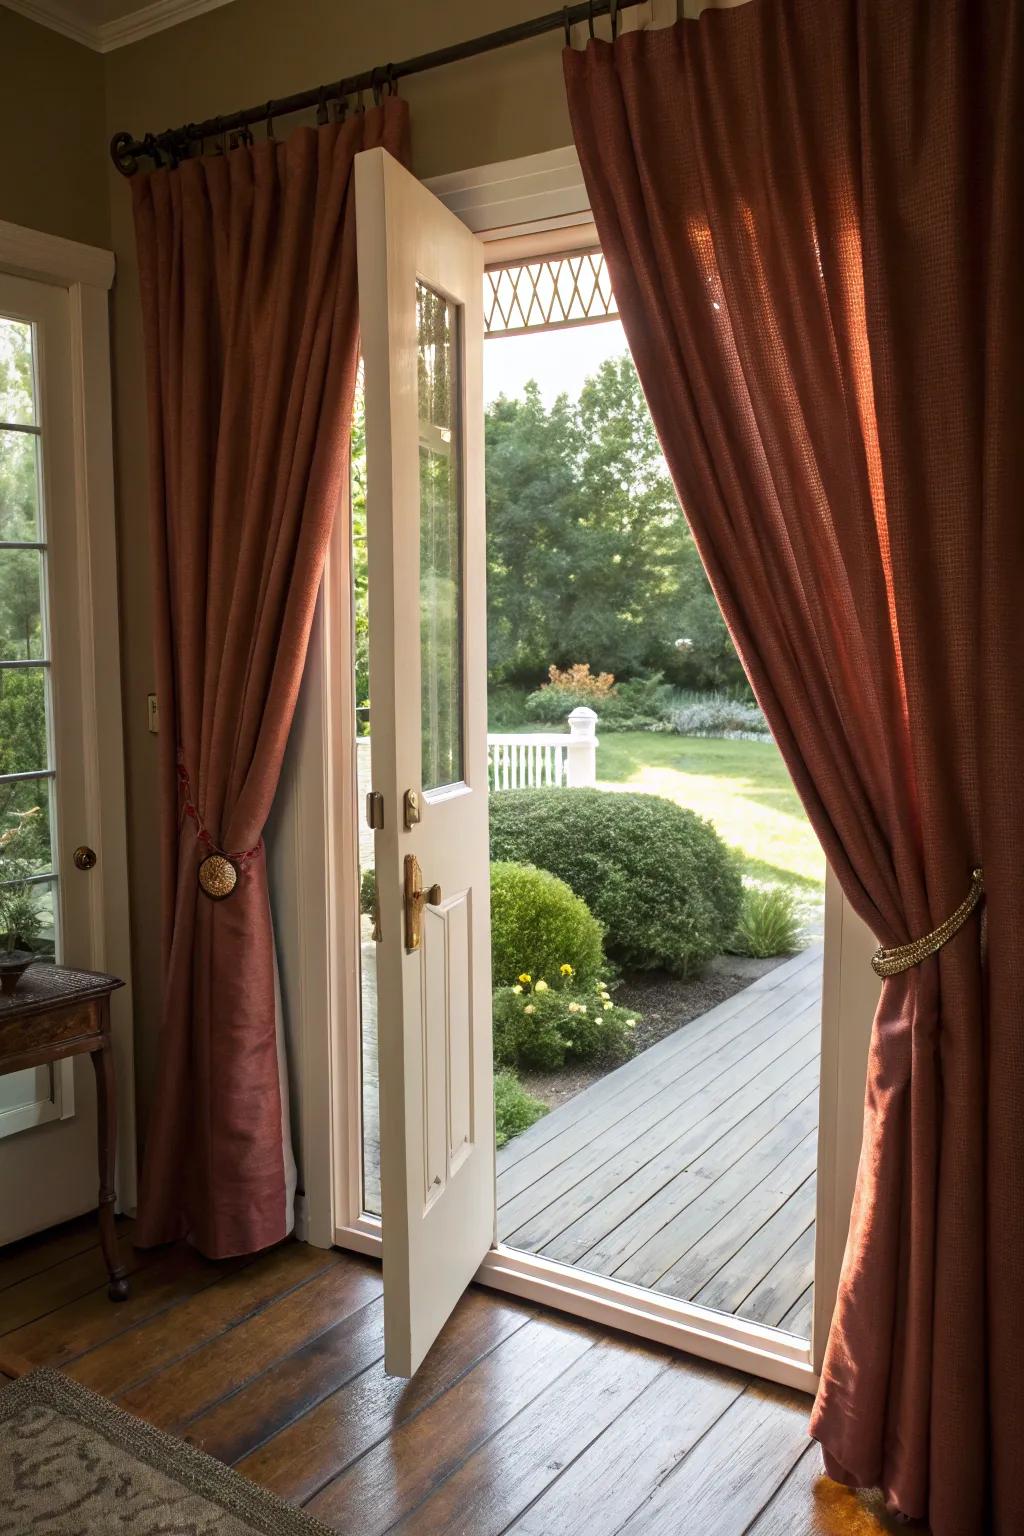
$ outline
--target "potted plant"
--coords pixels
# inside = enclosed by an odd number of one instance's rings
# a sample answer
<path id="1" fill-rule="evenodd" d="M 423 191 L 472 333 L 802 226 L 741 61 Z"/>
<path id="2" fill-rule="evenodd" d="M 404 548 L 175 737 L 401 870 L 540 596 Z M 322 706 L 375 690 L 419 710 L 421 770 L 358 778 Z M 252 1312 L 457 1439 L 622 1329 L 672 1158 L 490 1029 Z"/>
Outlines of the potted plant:
<path id="1" fill-rule="evenodd" d="M 25 851 L 25 843 L 33 818 L 39 815 L 39 807 L 34 807 L 26 811 L 14 812 L 14 822 L 0 833 L 0 990 L 6 994 L 13 992 L 25 970 L 37 958 L 32 945 L 39 935 L 42 920 L 33 897 L 30 879 L 32 864 Z"/>

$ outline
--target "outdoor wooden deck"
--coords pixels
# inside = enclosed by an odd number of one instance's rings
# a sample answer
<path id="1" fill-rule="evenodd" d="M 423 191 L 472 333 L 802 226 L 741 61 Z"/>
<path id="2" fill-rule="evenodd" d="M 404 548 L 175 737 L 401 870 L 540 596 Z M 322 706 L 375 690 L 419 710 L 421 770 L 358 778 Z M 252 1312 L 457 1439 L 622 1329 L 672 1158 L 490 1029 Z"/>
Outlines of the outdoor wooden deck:
<path id="1" fill-rule="evenodd" d="M 809 1336 L 812 1296 L 822 964 L 822 947 L 816 944 L 561 1105 L 498 1153 L 499 1235 L 511 1246 Z"/>

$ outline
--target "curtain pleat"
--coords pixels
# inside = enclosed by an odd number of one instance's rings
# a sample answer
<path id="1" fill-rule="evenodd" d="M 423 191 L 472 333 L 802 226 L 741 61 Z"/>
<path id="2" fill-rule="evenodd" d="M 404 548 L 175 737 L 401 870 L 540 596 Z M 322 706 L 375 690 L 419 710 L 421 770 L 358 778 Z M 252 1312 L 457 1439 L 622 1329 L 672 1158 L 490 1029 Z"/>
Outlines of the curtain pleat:
<path id="1" fill-rule="evenodd" d="M 1020 670 L 1019 609 L 1024 596 L 1024 237 L 1021 7 L 1010 0 L 755 0 L 564 56 L 573 132 L 625 330 L 684 509 L 736 644 L 807 811 L 850 902 L 886 945 L 928 933 L 964 900 L 974 865 L 985 866 L 986 905 L 937 956 L 885 982 L 871 1042 L 860 1172 L 839 1297 L 811 1425 L 833 1478 L 883 1489 L 893 1509 L 930 1520 L 936 1536 L 1024 1532 L 1024 1487 L 1015 1458 L 1024 1433 L 1024 1351 L 1015 1317 L 1024 1295 L 1024 956 L 1019 936 L 1024 838 L 1024 689 Z"/>
<path id="2" fill-rule="evenodd" d="M 252 1252 L 281 1239 L 290 1230 L 289 1162 L 275 1014 L 275 961 L 262 832 L 271 808 L 299 689 L 316 597 L 336 507 L 345 487 L 358 346 L 353 158 L 358 151 L 379 145 L 406 160 L 409 123 L 404 103 L 391 97 L 382 106 L 329 125 L 157 171 L 132 182 L 146 346 L 156 654 L 160 711 L 164 988 L 159 1063 L 144 1159 L 137 1240 L 150 1245 L 187 1235 L 210 1258 Z M 198 865 L 215 850 L 231 856 L 240 869 L 234 892 L 214 902 L 198 886 Z"/>

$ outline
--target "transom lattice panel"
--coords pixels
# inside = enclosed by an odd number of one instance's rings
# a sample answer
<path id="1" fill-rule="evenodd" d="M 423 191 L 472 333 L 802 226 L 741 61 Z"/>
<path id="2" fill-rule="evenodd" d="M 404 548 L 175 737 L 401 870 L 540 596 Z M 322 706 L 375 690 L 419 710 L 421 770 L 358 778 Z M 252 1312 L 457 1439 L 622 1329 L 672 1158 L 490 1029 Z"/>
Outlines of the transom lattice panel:
<path id="1" fill-rule="evenodd" d="M 485 334 L 489 336 L 505 336 L 529 330 L 561 328 L 597 322 L 617 317 L 618 312 L 603 254 L 599 249 L 489 269 L 484 274 L 484 300 Z"/>

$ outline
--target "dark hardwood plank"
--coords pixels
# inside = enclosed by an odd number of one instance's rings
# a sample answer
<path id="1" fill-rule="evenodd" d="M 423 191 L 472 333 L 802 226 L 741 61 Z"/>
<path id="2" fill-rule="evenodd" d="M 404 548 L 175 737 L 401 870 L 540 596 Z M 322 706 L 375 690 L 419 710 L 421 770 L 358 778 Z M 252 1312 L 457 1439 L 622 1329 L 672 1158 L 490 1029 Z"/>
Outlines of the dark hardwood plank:
<path id="1" fill-rule="evenodd" d="M 7 1334 L 88 1294 L 108 1282 L 109 1276 L 99 1245 L 94 1216 L 93 1221 L 93 1242 L 37 1272 L 29 1273 L 0 1292 L 0 1336 Z M 130 1276 L 153 1262 L 156 1256 L 153 1251 L 136 1249 L 128 1236 L 122 1236 L 120 1243 L 121 1261 Z"/>
<path id="2" fill-rule="evenodd" d="M 665 1357 L 658 1351 L 607 1339 L 595 1344 L 527 1407 L 470 1455 L 431 1496 L 391 1528 L 397 1536 L 465 1536 L 497 1536 L 539 1498 L 564 1468 L 628 1410 L 646 1387 L 666 1369 Z"/>
<path id="3" fill-rule="evenodd" d="M 346 1536 L 381 1536 L 436 1492 L 480 1445 L 503 1432 L 506 1425 L 595 1345 L 594 1335 L 580 1328 L 554 1324 L 547 1319 L 531 1321 L 482 1359 L 440 1398 L 390 1434 L 389 1438 L 368 1452 L 311 1501 L 307 1508 Z"/>
<path id="4" fill-rule="evenodd" d="M 183 1433 L 186 1440 L 229 1464 L 238 1461 L 384 1357 L 383 1298 L 377 1297 L 287 1354 L 203 1412 L 190 1418 Z"/>
<path id="5" fill-rule="evenodd" d="M 0 1248 L 0 1292 L 29 1277 L 41 1275 L 45 1270 L 87 1251 L 99 1247 L 98 1218 L 95 1210 L 61 1224 L 42 1234 L 33 1234 Z M 117 1226 L 120 1238 L 129 1237 L 133 1225 L 129 1218 L 118 1217 Z"/>
<path id="6" fill-rule="evenodd" d="M 216 1283 L 197 1295 L 94 1348 L 67 1367 L 68 1373 L 90 1389 L 111 1396 L 121 1394 L 242 1322 L 261 1307 L 341 1261 L 339 1254 L 288 1241 L 239 1269 L 220 1276 Z"/>
<path id="7" fill-rule="evenodd" d="M 536 1313 L 528 1306 L 472 1287 L 464 1296 L 412 1382 L 384 1374 L 381 1360 L 236 1464 L 240 1472 L 292 1502 L 304 1503 L 347 1467 L 446 1391 L 481 1359 L 525 1326 Z"/>
<path id="8" fill-rule="evenodd" d="M 174 1305 L 176 1301 L 199 1292 L 216 1283 L 225 1274 L 242 1266 L 234 1259 L 217 1264 L 207 1260 L 185 1245 L 148 1254 L 146 1267 L 134 1272 L 128 1299 L 115 1305 L 108 1299 L 106 1271 L 98 1289 L 3 1336 L 2 1347 L 35 1363 L 63 1368 L 78 1356 Z"/>
<path id="9" fill-rule="evenodd" d="M 349 1258 L 275 1301 L 225 1334 L 121 1396 L 122 1406 L 164 1428 L 179 1430 L 184 1424 L 319 1335 L 381 1296 L 380 1270 L 370 1262 Z"/>
<path id="10" fill-rule="evenodd" d="M 619 1536 L 678 1536 L 681 1531 L 699 1532 L 703 1536 L 740 1536 L 783 1482 L 806 1449 L 807 1397 L 766 1386 L 751 1386 L 728 1408 L 682 1462 L 663 1481 L 619 1531 Z"/>
<path id="11" fill-rule="evenodd" d="M 611 1536 L 633 1515 L 745 1389 L 747 1379 L 739 1374 L 691 1361 L 684 1370 L 673 1361 L 668 1369 L 658 1375 L 620 1417 L 586 1448 L 509 1529 L 521 1536 Z"/>

